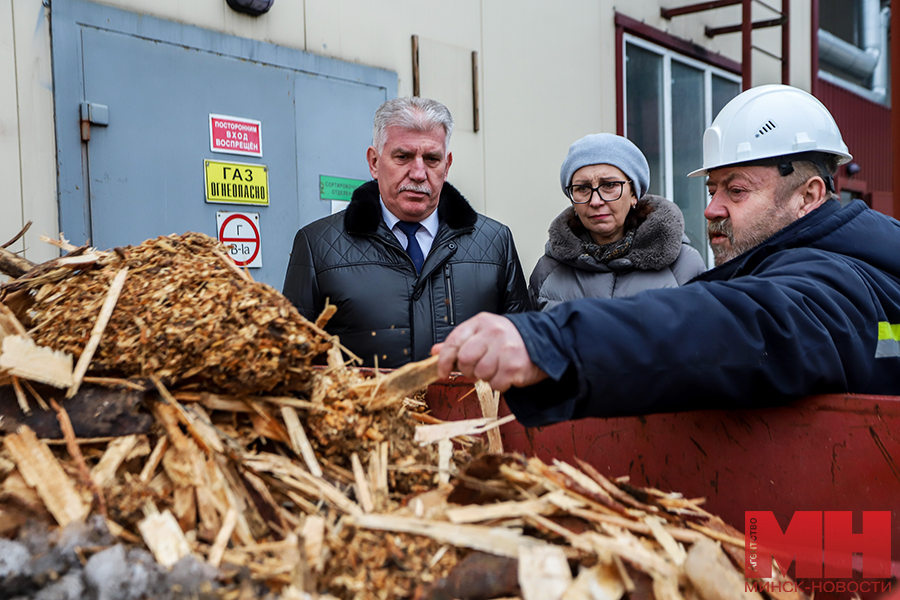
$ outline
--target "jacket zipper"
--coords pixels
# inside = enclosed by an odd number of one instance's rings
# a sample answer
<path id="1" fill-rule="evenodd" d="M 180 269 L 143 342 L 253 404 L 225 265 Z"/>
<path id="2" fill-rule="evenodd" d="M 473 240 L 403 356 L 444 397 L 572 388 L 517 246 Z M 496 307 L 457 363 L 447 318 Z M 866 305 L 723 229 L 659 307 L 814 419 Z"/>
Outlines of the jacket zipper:
<path id="1" fill-rule="evenodd" d="M 446 264 L 444 267 L 445 295 L 447 306 L 449 325 L 455 326 L 455 319 L 452 287 L 451 268 L 450 264 Z"/>

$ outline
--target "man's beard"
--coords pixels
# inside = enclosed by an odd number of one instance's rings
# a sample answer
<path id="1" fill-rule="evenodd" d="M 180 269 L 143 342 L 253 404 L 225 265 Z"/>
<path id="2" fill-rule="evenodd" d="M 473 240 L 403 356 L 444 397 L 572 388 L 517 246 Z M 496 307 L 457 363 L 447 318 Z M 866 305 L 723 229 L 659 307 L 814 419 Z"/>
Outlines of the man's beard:
<path id="1" fill-rule="evenodd" d="M 735 235 L 730 217 L 708 221 L 708 235 L 718 234 L 726 236 L 728 244 L 711 244 L 714 258 L 714 263 L 717 267 L 754 248 L 788 225 L 795 220 L 787 211 L 780 210 L 776 207 L 767 214 L 747 225 L 739 236 Z"/>

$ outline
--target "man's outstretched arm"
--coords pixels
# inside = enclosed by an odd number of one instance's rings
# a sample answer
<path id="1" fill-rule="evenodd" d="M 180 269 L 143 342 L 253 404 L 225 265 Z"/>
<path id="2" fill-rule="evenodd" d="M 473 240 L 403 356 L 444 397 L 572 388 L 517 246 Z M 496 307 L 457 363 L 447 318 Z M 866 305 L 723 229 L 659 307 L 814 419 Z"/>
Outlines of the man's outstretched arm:
<path id="1" fill-rule="evenodd" d="M 493 389 L 503 392 L 512 386 L 521 387 L 535 384 L 547 378 L 546 374 L 532 362 L 523 340 L 516 327 L 504 316 L 483 312 L 457 326 L 443 343 L 434 346 L 431 353 L 439 355 L 438 365 L 441 377 L 446 377 L 456 369 L 465 376 L 483 380 L 489 383 Z"/>

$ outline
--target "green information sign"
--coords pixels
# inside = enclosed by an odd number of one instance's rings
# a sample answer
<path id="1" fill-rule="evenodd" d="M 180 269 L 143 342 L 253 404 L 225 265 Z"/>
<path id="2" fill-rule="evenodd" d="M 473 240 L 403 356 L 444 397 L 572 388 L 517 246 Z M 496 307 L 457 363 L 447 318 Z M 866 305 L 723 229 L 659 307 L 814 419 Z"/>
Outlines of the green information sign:
<path id="1" fill-rule="evenodd" d="M 350 201 L 353 191 L 366 181 L 353 179 L 320 175 L 320 200 L 327 200 Z"/>

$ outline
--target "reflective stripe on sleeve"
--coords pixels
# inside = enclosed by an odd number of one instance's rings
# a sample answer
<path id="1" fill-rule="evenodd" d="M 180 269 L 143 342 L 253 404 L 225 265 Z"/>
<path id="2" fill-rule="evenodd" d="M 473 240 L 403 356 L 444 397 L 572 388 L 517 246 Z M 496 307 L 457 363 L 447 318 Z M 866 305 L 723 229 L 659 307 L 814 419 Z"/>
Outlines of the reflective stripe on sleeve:
<path id="1" fill-rule="evenodd" d="M 900 357 L 900 324 L 892 324 L 888 322 L 878 322 L 878 339 L 875 358 Z"/>

